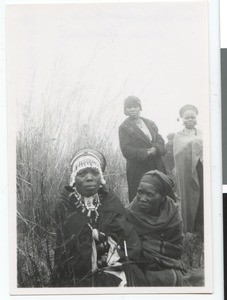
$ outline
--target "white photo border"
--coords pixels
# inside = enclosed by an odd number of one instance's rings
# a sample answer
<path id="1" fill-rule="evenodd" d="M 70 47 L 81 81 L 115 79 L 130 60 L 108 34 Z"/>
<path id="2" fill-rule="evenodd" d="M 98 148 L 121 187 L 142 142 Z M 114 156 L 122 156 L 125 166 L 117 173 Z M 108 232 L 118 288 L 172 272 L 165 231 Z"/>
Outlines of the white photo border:
<path id="1" fill-rule="evenodd" d="M 218 55 L 219 46 L 218 35 L 218 9 L 216 1 L 209 1 L 209 10 L 210 14 L 209 19 L 210 23 L 210 54 L 211 58 L 210 63 L 211 101 L 211 144 L 212 148 L 211 152 L 212 164 L 212 199 L 213 204 L 212 209 L 212 214 L 213 241 L 214 280 L 213 291 L 210 295 L 198 295 L 199 299 L 207 298 L 205 299 L 222 299 L 223 282 L 221 279 L 223 269 L 222 264 L 223 260 L 221 248 L 222 250 L 222 222 L 221 218 L 222 214 L 221 195 L 221 177 L 220 173 L 221 168 L 220 155 L 221 154 L 220 137 L 217 133 L 220 132 L 220 88 L 219 61 L 220 59 Z M 4 211 L 1 222 L 3 222 L 3 237 L 7 240 L 8 219 L 5 212 L 7 206 L 7 179 L 5 175 L 3 182 L 3 187 L 5 187 L 2 192 L 4 202 L 2 205 L 1 213 Z M 5 143 L 6 141 L 6 127 L 4 122 L 6 119 L 5 88 L 3 87 L 1 94 L 3 101 L 1 99 L 1 112 L 3 123 L 1 134 Z M 186 296 L 187 292 L 182 290 L 182 293 L 186 293 L 184 296 L 185 299 L 193 297 L 196 299 L 196 293 L 204 292 L 200 287 L 194 291 L 195 295 L 191 294 Z M 3 256 L 9 258 L 10 249 L 6 246 Z M 40 294 L 40 289 L 33 289 L 36 295 L 45 294 L 50 294 L 45 292 Z M 6 144 L 3 143 L 2 149 L 5 156 L 7 155 Z M 3 171 L 7 170 L 6 159 L 2 160 L 3 166 Z M 154 299 L 164 299 L 167 295 L 156 295 Z M 168 295 L 168 300 L 169 299 L 178 297 L 181 295 Z M 3 83 L 5 83 L 4 71 L 0 73 L 3 78 Z M 5 269 L 8 270 L 7 260 L 5 260 Z M 71 294 L 73 290 L 67 288 L 68 292 L 67 294 Z M 26 293 L 22 291 L 21 295 L 28 294 L 33 294 L 33 292 Z M 57 289 L 58 295 L 63 293 Z M 156 289 L 155 293 L 159 293 L 159 288 Z M 11 111 L 10 113 L 11 117 L 15 112 Z M 7 276 L 5 276 L 4 281 L 7 282 Z M 141 295 L 139 291 L 140 296 L 146 297 L 148 295 Z M 3 66 L 5 66 L 5 60 L 3 60 Z M 137 294 L 134 288 L 133 294 Z M 7 297 L 7 291 L 3 294 Z M 176 288 L 178 293 L 180 288 Z M 9 195 L 12 191 L 8 190 Z M 8 283 L 3 285 L 7 287 Z M 116 298 L 121 296 L 115 295 Z M 84 294 L 84 290 L 80 293 Z M 113 296 L 113 292 L 109 293 Z M 129 295 L 131 300 L 132 295 Z M 9 0 L 6 4 L 10 3 Z M 18 1 L 14 1 L 15 4 Z M 128 295 L 124 295 L 126 298 Z"/>

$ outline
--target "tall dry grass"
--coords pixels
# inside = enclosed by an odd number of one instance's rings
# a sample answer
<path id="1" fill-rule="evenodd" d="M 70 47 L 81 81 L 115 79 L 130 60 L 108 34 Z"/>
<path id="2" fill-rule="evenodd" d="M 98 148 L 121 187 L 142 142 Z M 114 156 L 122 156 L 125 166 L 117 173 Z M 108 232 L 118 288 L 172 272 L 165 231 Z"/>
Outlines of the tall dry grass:
<path id="1" fill-rule="evenodd" d="M 82 148 L 91 147 L 99 150 L 106 156 L 107 164 L 105 175 L 107 182 L 120 197 L 123 203 L 127 203 L 127 185 L 125 175 L 125 161 L 112 137 L 117 131 L 116 120 L 109 115 L 102 123 L 102 115 L 108 115 L 102 105 L 94 114 L 92 108 L 87 108 L 85 102 L 75 101 L 72 96 L 61 106 L 59 102 L 51 106 L 44 105 L 39 112 L 32 112 L 31 102 L 26 107 L 21 126 L 17 133 L 17 253 L 18 287 L 40 287 L 47 286 L 53 270 L 53 252 L 55 240 L 55 230 L 53 214 L 56 201 L 64 186 L 68 184 L 70 173 L 70 162 L 75 152 Z"/>

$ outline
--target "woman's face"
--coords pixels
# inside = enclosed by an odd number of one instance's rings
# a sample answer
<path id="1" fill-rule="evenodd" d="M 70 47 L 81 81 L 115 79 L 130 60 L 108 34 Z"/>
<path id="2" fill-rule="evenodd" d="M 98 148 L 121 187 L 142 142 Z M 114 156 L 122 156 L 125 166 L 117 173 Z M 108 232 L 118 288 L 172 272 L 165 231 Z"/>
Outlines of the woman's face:
<path id="1" fill-rule="evenodd" d="M 197 123 L 197 118 L 196 113 L 192 110 L 187 110 L 183 115 L 183 122 L 184 126 L 188 129 L 192 129 L 195 128 L 195 127 Z"/>
<path id="2" fill-rule="evenodd" d="M 165 200 L 165 196 L 161 195 L 155 188 L 151 183 L 141 182 L 140 183 L 137 190 L 137 198 L 139 210 L 143 213 L 148 214 L 150 214 L 154 216 L 158 216 L 161 207 Z"/>
<path id="3" fill-rule="evenodd" d="M 75 180 L 76 189 L 82 196 L 89 197 L 93 195 L 98 192 L 99 189 L 101 184 L 101 177 L 99 171 L 95 169 L 91 168 L 85 168 L 77 173 Z"/>
<path id="4" fill-rule="evenodd" d="M 137 119 L 139 117 L 140 113 L 140 106 L 137 104 L 130 104 L 126 106 L 125 111 L 125 113 L 128 117 L 129 115 L 129 118 L 133 119 Z"/>

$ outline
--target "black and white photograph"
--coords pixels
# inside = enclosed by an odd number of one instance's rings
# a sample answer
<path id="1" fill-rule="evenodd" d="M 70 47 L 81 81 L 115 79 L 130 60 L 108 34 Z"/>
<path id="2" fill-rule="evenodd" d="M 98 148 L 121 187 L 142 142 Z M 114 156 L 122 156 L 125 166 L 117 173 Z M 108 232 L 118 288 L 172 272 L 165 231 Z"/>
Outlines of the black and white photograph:
<path id="1" fill-rule="evenodd" d="M 212 254 L 210 120 L 208 1 L 150 1 L 146 2 L 46 4 L 14 4 L 6 6 L 6 87 L 10 159 L 8 172 L 10 180 L 9 201 L 10 211 L 11 293 L 15 295 L 26 294 L 99 294 L 156 293 L 212 293 Z"/>

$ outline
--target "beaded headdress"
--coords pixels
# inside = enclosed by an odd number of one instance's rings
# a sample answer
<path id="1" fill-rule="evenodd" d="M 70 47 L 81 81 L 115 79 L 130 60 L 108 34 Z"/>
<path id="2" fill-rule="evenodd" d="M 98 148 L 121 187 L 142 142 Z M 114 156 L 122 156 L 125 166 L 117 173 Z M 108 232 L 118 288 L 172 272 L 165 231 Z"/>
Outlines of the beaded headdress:
<path id="1" fill-rule="evenodd" d="M 72 171 L 70 179 L 70 186 L 74 187 L 75 182 L 75 178 L 78 173 L 79 172 L 84 169 L 88 168 L 97 169 L 101 177 L 101 183 L 104 184 L 106 183 L 104 178 L 103 176 L 103 172 L 105 168 L 105 160 L 102 154 L 97 151 L 90 149 L 86 149 L 78 152 L 74 157 L 71 162 Z"/>

